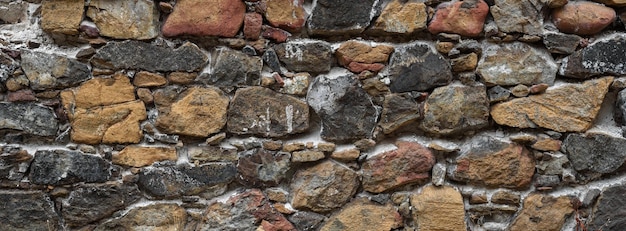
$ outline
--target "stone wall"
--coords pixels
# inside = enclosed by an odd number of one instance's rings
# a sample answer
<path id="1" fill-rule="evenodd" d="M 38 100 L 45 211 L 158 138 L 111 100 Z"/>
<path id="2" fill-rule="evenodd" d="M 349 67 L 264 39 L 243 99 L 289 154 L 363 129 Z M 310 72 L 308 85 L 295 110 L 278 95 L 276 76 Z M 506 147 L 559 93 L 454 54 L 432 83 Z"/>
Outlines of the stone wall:
<path id="1" fill-rule="evenodd" d="M 625 175 L 626 143 L 622 130 L 626 107 L 626 44 L 624 0 L 569 1 L 565 0 L 469 0 L 462 1 L 366 0 L 124 0 L 0 0 L 0 230 L 469 230 L 622 230 L 626 225 Z"/>

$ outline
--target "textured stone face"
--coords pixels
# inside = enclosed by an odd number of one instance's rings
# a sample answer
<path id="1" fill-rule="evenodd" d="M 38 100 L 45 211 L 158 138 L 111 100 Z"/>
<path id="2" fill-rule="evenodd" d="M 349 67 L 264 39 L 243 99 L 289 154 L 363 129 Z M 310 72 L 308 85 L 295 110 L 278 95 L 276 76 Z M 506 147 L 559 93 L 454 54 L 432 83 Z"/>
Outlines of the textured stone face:
<path id="1" fill-rule="evenodd" d="M 219 88 L 208 86 L 206 87 L 193 87 L 186 90 L 175 97 L 174 100 L 165 102 L 157 101 L 156 104 L 159 111 L 159 116 L 157 117 L 156 126 L 164 132 L 183 135 L 201 137 L 205 137 L 218 132 L 223 128 L 227 121 L 227 110 L 229 103 L 228 97 Z"/>
<path id="2" fill-rule="evenodd" d="M 388 204 L 383 206 L 372 203 L 366 200 L 357 200 L 348 204 L 339 212 L 333 216 L 321 227 L 320 231 L 343 230 L 369 230 L 376 226 L 376 230 L 381 230 L 388 231 L 401 226 L 402 222 L 402 218 L 393 206 Z"/>
<path id="3" fill-rule="evenodd" d="M 42 136 L 51 136 L 56 135 L 58 128 L 58 121 L 52 109 L 32 103 L 28 103 L 24 104 L 20 103 L 8 103 L 4 102 L 0 104 L 0 128 L 5 129 L 9 129 L 23 131 L 27 133 Z"/>
<path id="4" fill-rule="evenodd" d="M 316 35 L 353 34 L 357 34 L 363 31 L 369 24 L 376 10 L 375 5 L 379 1 L 371 0 L 347 0 L 343 1 L 325 0 L 319 0 L 315 6 L 308 20 L 308 28 L 310 33 Z"/>
<path id="5" fill-rule="evenodd" d="M 510 143 L 486 136 L 479 136 L 467 142 L 463 147 L 460 155 L 456 160 L 454 165 L 449 169 L 448 176 L 454 180 L 475 184 L 484 185 L 488 187 L 500 187 L 518 189 L 523 189 L 529 187 L 535 170 L 534 158 L 530 156 L 530 152 L 523 146 L 515 143 Z"/>
<path id="6" fill-rule="evenodd" d="M 141 167 L 148 166 L 156 162 L 168 160 L 175 161 L 177 160 L 177 154 L 175 148 L 163 147 L 150 147 L 132 146 L 128 146 L 117 154 L 113 155 L 112 160 L 113 164 L 136 167 Z"/>
<path id="7" fill-rule="evenodd" d="M 520 84 L 524 84 L 528 85 L 544 83 L 552 85 L 555 79 L 558 67 L 548 52 L 533 48 L 525 43 L 516 42 L 499 45 L 491 45 L 486 48 L 478 65 L 477 72 L 485 83 L 489 85 L 499 85 L 508 86 Z"/>
<path id="8" fill-rule="evenodd" d="M 513 222 L 509 228 L 511 231 L 534 230 L 561 230 L 562 227 L 567 217 L 573 213 L 572 198 L 567 196 L 555 197 L 539 194 L 531 194 L 524 200 L 523 209 Z"/>
<path id="9" fill-rule="evenodd" d="M 487 98 L 486 88 L 482 85 L 470 86 L 450 85 L 448 86 L 436 88 L 424 103 L 424 117 L 419 126 L 422 130 L 439 135 L 452 135 L 464 132 L 470 130 L 479 129 L 488 125 L 489 111 L 489 101 Z"/>
<path id="10" fill-rule="evenodd" d="M 311 72 L 316 73 L 329 72 L 331 65 L 331 59 L 332 51 L 329 43 L 321 41 L 311 40 L 297 40 L 285 43 L 274 46 L 274 49 L 280 61 L 285 64 L 285 67 L 289 70 L 296 72 Z"/>
<path id="11" fill-rule="evenodd" d="M 281 28 L 286 30 L 293 31 L 299 31 L 304 25 L 306 21 L 306 14 L 305 10 L 303 6 L 305 0 L 264 0 L 266 7 L 265 16 L 268 21 L 272 26 Z"/>
<path id="12" fill-rule="evenodd" d="M 482 32 L 485 19 L 489 11 L 489 6 L 482 0 L 473 0 L 469 1 L 456 1 L 443 3 L 437 6 L 437 10 L 435 15 L 428 27 L 428 29 L 431 33 L 436 34 L 442 32 L 460 34 L 458 35 L 473 37 L 477 36 Z"/>
<path id="13" fill-rule="evenodd" d="M 382 127 L 384 134 L 390 134 L 394 131 L 423 118 L 421 107 L 409 93 L 403 93 L 397 94 L 389 94 L 385 95 L 381 117 L 378 125 Z"/>
<path id="14" fill-rule="evenodd" d="M 495 5 L 489 8 L 500 31 L 508 33 L 512 33 L 516 32 L 534 35 L 541 35 L 543 28 L 543 13 L 544 9 L 547 9 L 547 5 L 541 0 L 496 0 Z"/>
<path id="15" fill-rule="evenodd" d="M 42 2 L 41 15 L 41 26 L 43 30 L 50 33 L 74 35 L 78 34 L 79 25 L 82 19 L 84 11 L 84 0 L 46 0 Z"/>
<path id="16" fill-rule="evenodd" d="M 554 32 L 550 33 L 545 33 L 543 36 L 543 42 L 546 47 L 551 53 L 566 54 L 570 54 L 575 52 L 579 44 L 582 39 L 580 36 L 569 34 L 557 33 Z"/>
<path id="17" fill-rule="evenodd" d="M 238 179 L 242 184 L 254 187 L 260 187 L 277 186 L 285 177 L 290 168 L 290 157 L 289 153 L 281 152 L 276 153 L 267 151 L 263 149 L 255 149 L 241 153 L 237 165 L 237 170 L 239 175 Z"/>
<path id="18" fill-rule="evenodd" d="M 80 227 L 84 225 L 107 217 L 111 215 L 116 211 L 122 209 L 140 199 L 140 193 L 136 186 L 126 185 L 116 183 L 111 184 L 93 185 L 86 185 L 80 186 L 70 193 L 66 199 L 61 200 L 62 214 L 67 225 L 71 227 Z"/>
<path id="19" fill-rule="evenodd" d="M 426 29 L 427 18 L 427 8 L 425 4 L 421 2 L 404 2 L 400 0 L 394 0 L 386 5 L 381 14 L 375 22 L 371 29 L 375 32 L 379 32 L 395 34 L 412 34 Z"/>
<path id="20" fill-rule="evenodd" d="M 174 198 L 186 195 L 196 195 L 208 191 L 213 186 L 230 183 L 234 180 L 236 173 L 236 167 L 231 163 L 210 163 L 193 167 L 184 165 L 161 167 L 148 169 L 144 169 L 139 175 L 137 184 L 141 190 L 156 198 Z"/>
<path id="21" fill-rule="evenodd" d="M 430 176 L 429 172 L 435 163 L 435 158 L 431 151 L 417 143 L 400 141 L 396 143 L 398 149 L 377 155 L 369 159 L 362 165 L 363 177 L 363 189 L 370 192 L 379 193 L 403 185 L 427 180 Z"/>
<path id="22" fill-rule="evenodd" d="M 325 161 L 312 167 L 298 171 L 293 178 L 290 186 L 292 191 L 292 206 L 297 209 L 309 209 L 316 212 L 326 212 L 341 207 L 352 198 L 359 186 L 358 174 L 354 171 L 344 166 L 332 161 Z"/>
<path id="23" fill-rule="evenodd" d="M 205 36 L 235 37 L 243 23 L 244 16 L 246 9 L 244 2 L 240 0 L 214 0 L 210 1 L 202 0 L 181 0 L 176 3 L 174 10 L 165 21 L 162 30 L 163 36 L 170 37 L 182 35 Z"/>
<path id="24" fill-rule="evenodd" d="M 558 87 L 548 88 L 545 93 L 517 99 L 495 105 L 491 107 L 491 115 L 495 122 L 502 125 L 521 128 L 532 128 L 541 127 L 560 132 L 583 132 L 590 128 L 599 110 L 605 95 L 613 79 L 612 77 L 604 78 L 586 81 L 581 84 L 568 84 Z"/>
<path id="25" fill-rule="evenodd" d="M 615 21 L 616 17 L 615 10 L 600 4 L 589 2 L 570 2 L 563 7 L 553 10 L 552 15 L 552 20 L 561 32 L 582 35 L 591 35 L 599 32 Z"/>
<path id="26" fill-rule="evenodd" d="M 623 185 L 614 185 L 604 190 L 601 194 L 596 204 L 593 208 L 591 219 L 591 221 L 587 223 L 590 229 L 617 230 L 622 229 L 626 225 L 626 221 L 622 215 L 623 211 L 626 206 L 626 198 L 623 197 L 626 192 L 626 187 Z"/>
<path id="27" fill-rule="evenodd" d="M 86 155 L 80 152 L 72 151 L 57 151 L 41 150 L 36 152 L 31 166 L 30 175 L 30 181 L 35 184 L 54 185 L 61 185 L 82 182 L 90 183 L 107 181 L 111 175 L 110 169 L 111 165 L 103 159 L 99 157 L 91 155 Z"/>
<path id="28" fill-rule="evenodd" d="M 452 80 L 452 75 L 450 63 L 444 57 L 439 54 L 428 44 L 419 42 L 397 47 L 390 60 L 390 64 L 388 68 L 388 75 L 391 80 L 390 91 L 395 92 L 425 91 L 435 87 L 449 84 Z"/>
<path id="29" fill-rule="evenodd" d="M 21 22 L 25 18 L 28 5 L 26 2 L 12 2 L 8 1 L 6 2 L 0 2 L 0 21 L 3 21 L 7 23 L 17 23 Z"/>
<path id="30" fill-rule="evenodd" d="M 617 137 L 602 133 L 591 133 L 579 134 L 575 133 L 568 135 L 563 144 L 566 153 L 574 169 L 587 178 L 593 178 L 603 174 L 612 173 L 622 166 L 626 158 L 626 150 L 622 147 L 626 147 L 626 139 L 621 137 Z"/>
<path id="31" fill-rule="evenodd" d="M 622 34 L 618 34 L 611 37 L 606 38 L 578 51 L 563 59 L 559 72 L 559 74 L 569 77 L 586 79 L 594 76 L 609 75 L 622 75 L 626 74 L 626 66 L 623 64 L 626 63 L 626 57 L 620 54 L 626 53 L 626 35 Z"/>
<path id="32" fill-rule="evenodd" d="M 390 55 L 394 50 L 393 46 L 381 45 L 372 46 L 365 43 L 354 40 L 342 43 L 343 44 L 334 52 L 338 59 L 339 63 L 353 72 L 358 73 L 364 70 L 376 72 L 380 71 L 388 61 Z M 377 65 L 367 65 L 369 64 L 379 64 Z"/>
<path id="33" fill-rule="evenodd" d="M 7 230 L 54 230 L 52 231 L 63 230 L 59 223 L 60 219 L 58 215 L 55 211 L 54 205 L 51 198 L 46 193 L 33 191 L 29 192 L 24 191 L 20 192 L 2 190 L 0 193 L 0 199 L 3 203 L 0 203 L 0 229 Z"/>
<path id="34" fill-rule="evenodd" d="M 33 51 L 23 51 L 21 55 L 22 59 L 22 68 L 30 83 L 31 88 L 35 90 L 58 89 L 73 86 L 81 82 L 86 80 L 90 77 L 89 68 L 86 64 L 81 63 L 76 60 L 67 58 L 59 55 Z"/>
<path id="35" fill-rule="evenodd" d="M 263 66 L 262 60 L 260 57 L 247 55 L 241 52 L 225 48 L 216 49 L 211 66 L 212 72 L 207 76 L 200 76 L 199 79 L 202 82 L 213 85 L 230 89 L 234 87 L 245 86 L 251 86 L 258 85 L 260 80 L 260 73 Z"/>
<path id="36" fill-rule="evenodd" d="M 445 231 L 464 230 L 466 229 L 465 218 L 465 213 L 462 195 L 455 188 L 448 186 L 438 187 L 430 186 L 430 185 L 423 188 L 421 193 L 411 195 L 410 199 L 412 207 L 414 207 L 413 218 L 421 230 L 438 230 Z"/>
<path id="37" fill-rule="evenodd" d="M 250 87 L 237 90 L 234 97 L 231 105 L 228 110 L 228 119 L 227 130 L 232 133 L 241 134 L 253 134 L 268 137 L 278 137 L 287 135 L 300 133 L 308 129 L 309 125 L 309 110 L 306 103 L 294 97 L 278 93 L 263 87 Z"/>
<path id="38" fill-rule="evenodd" d="M 100 31 L 100 35 L 118 39 L 136 39 L 140 40 L 151 39 L 158 36 L 159 32 L 158 28 L 159 14 L 154 2 L 150 0 L 132 0 L 126 1 L 104 0 L 95 0 L 90 2 L 87 11 L 87 16 L 92 19 Z"/>
<path id="39" fill-rule="evenodd" d="M 187 219 L 187 213 L 184 208 L 176 204 L 154 204 L 146 206 L 134 208 L 122 217 L 111 220 L 98 225 L 95 229 L 97 231 L 102 231 L 115 229 L 130 230 L 162 230 L 166 231 L 183 230 Z"/>

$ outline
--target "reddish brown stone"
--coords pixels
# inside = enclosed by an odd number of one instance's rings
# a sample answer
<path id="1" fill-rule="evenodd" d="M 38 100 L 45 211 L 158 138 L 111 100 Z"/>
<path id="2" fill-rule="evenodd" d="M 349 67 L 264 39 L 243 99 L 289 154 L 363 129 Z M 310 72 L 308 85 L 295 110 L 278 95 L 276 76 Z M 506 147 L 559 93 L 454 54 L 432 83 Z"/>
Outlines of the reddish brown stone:
<path id="1" fill-rule="evenodd" d="M 351 40 L 344 43 L 338 48 L 335 54 L 337 57 L 340 64 L 346 67 L 351 71 L 357 73 L 367 70 L 375 72 L 382 70 L 385 66 L 384 64 L 388 62 L 389 56 L 394 50 L 393 46 L 383 45 L 372 46 L 366 43 Z"/>
<path id="2" fill-rule="evenodd" d="M 214 0 L 210 1 L 202 0 L 179 0 L 175 6 L 173 11 L 166 20 L 163 26 L 162 31 L 164 36 L 169 37 L 184 35 L 207 36 L 234 37 L 238 32 L 243 23 L 246 7 L 242 0 Z"/>
<path id="3" fill-rule="evenodd" d="M 347 67 L 349 70 L 355 73 L 359 73 L 364 71 L 367 70 L 374 72 L 377 72 L 383 69 L 386 66 L 383 64 L 377 63 L 371 64 L 367 64 L 356 62 L 351 62 Z"/>
<path id="4" fill-rule="evenodd" d="M 244 19 L 244 25 L 243 30 L 244 36 L 245 38 L 254 40 L 258 39 L 261 33 L 261 32 L 263 21 L 262 15 L 261 15 L 257 13 L 246 13 Z"/>
<path id="5" fill-rule="evenodd" d="M 379 193 L 400 186 L 407 184 L 421 181 L 429 178 L 429 173 L 435 162 L 434 156 L 430 150 L 417 143 L 402 141 L 396 143 L 398 149 L 383 153 L 367 160 L 362 166 L 363 176 L 363 189 L 370 192 Z"/>
<path id="6" fill-rule="evenodd" d="M 262 29 L 263 29 L 262 34 L 263 37 L 267 38 L 279 43 L 285 42 L 291 35 L 292 34 L 288 32 L 281 29 L 268 26 L 263 26 Z"/>
<path id="7" fill-rule="evenodd" d="M 477 36 L 482 32 L 485 19 L 489 11 L 489 6 L 482 0 L 467 0 L 461 1 L 446 2 L 439 5 L 435 15 L 427 29 L 433 34 L 437 34 L 442 32 L 459 34 L 465 36 L 473 37 Z"/>
<path id="8" fill-rule="evenodd" d="M 7 99 L 9 102 L 28 101 L 36 101 L 37 99 L 32 90 L 27 89 L 25 90 L 21 90 L 13 92 L 9 92 L 7 95 Z"/>
<path id="9" fill-rule="evenodd" d="M 582 35 L 591 35 L 601 31 L 613 22 L 616 18 L 616 12 L 611 8 L 597 3 L 582 1 L 570 2 L 561 8 L 555 9 L 552 13 L 552 18 L 554 23 L 561 32 Z"/>
<path id="10" fill-rule="evenodd" d="M 306 13 L 303 6 L 304 0 L 265 0 L 264 3 L 266 7 L 265 10 L 265 16 L 268 21 L 272 26 L 295 32 L 299 31 L 303 27 L 306 20 Z"/>

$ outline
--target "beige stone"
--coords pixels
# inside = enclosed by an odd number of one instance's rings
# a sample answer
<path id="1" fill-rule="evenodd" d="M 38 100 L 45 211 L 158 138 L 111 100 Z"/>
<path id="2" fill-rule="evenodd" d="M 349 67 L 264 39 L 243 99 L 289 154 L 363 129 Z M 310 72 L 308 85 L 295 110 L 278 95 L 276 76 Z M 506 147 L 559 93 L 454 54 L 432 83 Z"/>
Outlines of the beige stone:
<path id="1" fill-rule="evenodd" d="M 74 35 L 78 34 L 79 26 L 83 18 L 84 8 L 84 0 L 45 0 L 42 2 L 41 13 L 41 26 L 44 31 L 51 33 L 56 33 Z"/>
<path id="2" fill-rule="evenodd" d="M 350 203 L 335 215 L 331 216 L 321 228 L 320 231 L 351 230 L 371 230 L 388 231 L 402 226 L 402 218 L 394 206 L 389 204 L 385 205 L 380 205 L 372 203 L 365 199 L 361 198 Z"/>
<path id="3" fill-rule="evenodd" d="M 400 0 L 394 0 L 386 6 L 379 17 L 375 22 L 372 29 L 375 31 L 380 31 L 388 33 L 410 34 L 421 31 L 427 28 L 427 20 L 428 16 L 425 3 L 419 2 L 407 2 Z"/>
<path id="4" fill-rule="evenodd" d="M 92 144 L 107 143 L 138 143 L 142 137 L 142 133 L 139 126 L 141 121 L 147 119 L 146 109 L 142 101 L 133 101 L 125 103 L 87 109 L 83 108 L 75 108 L 72 113 L 68 113 L 71 123 L 72 129 L 70 137 L 75 142 Z"/>
<path id="5" fill-rule="evenodd" d="M 466 230 L 465 217 L 465 213 L 462 195 L 454 188 L 450 186 L 437 187 L 433 186 L 426 186 L 421 193 L 415 194 L 410 197 L 411 204 L 415 209 L 413 215 L 413 217 L 420 230 L 441 231 L 451 231 Z"/>
<path id="6" fill-rule="evenodd" d="M 554 139 L 548 138 L 544 138 L 537 140 L 531 147 L 534 149 L 542 151 L 559 151 L 561 148 L 562 141 Z"/>
<path id="7" fill-rule="evenodd" d="M 159 14 L 153 0 L 126 0 L 122 1 L 112 0 L 91 0 L 88 7 L 87 16 L 92 19 L 100 31 L 100 35 L 120 39 L 135 39 L 142 40 L 155 38 L 159 33 Z"/>
<path id="8" fill-rule="evenodd" d="M 511 225 L 509 230 L 514 231 L 536 230 L 553 231 L 560 231 L 567 217 L 573 213 L 572 198 L 568 197 L 569 196 L 553 197 L 548 195 L 536 194 L 530 194 L 524 201 L 523 208 L 519 215 L 515 219 Z"/>
<path id="9" fill-rule="evenodd" d="M 311 162 L 323 159 L 325 158 L 325 154 L 323 152 L 319 151 L 297 151 L 292 153 L 291 161 L 294 162 Z"/>
<path id="10" fill-rule="evenodd" d="M 358 149 L 354 148 L 352 148 L 348 149 L 339 151 L 336 151 L 331 154 L 331 158 L 341 161 L 346 162 L 348 162 L 356 160 L 360 156 L 360 152 Z"/>
<path id="11" fill-rule="evenodd" d="M 104 77 L 94 78 L 85 82 L 79 87 L 73 90 L 64 91 L 61 95 L 65 106 L 69 108 L 73 107 L 86 109 L 99 106 L 107 106 L 131 101 L 135 100 L 134 86 L 131 84 L 129 79 L 125 75 L 118 73 L 111 77 Z M 65 105 L 67 104 L 74 104 L 72 105 Z"/>
<path id="12" fill-rule="evenodd" d="M 153 87 L 162 86 L 167 84 L 167 79 L 163 76 L 159 74 L 145 71 L 141 71 L 135 75 L 133 79 L 133 84 L 138 87 Z"/>
<path id="13" fill-rule="evenodd" d="M 461 56 L 457 58 L 452 59 L 451 62 L 452 70 L 455 72 L 472 71 L 476 68 L 478 61 L 478 56 L 474 53 L 469 53 L 471 54 Z"/>
<path id="14" fill-rule="evenodd" d="M 126 166 L 137 167 L 141 167 L 148 166 L 156 162 L 168 160 L 177 161 L 177 156 L 176 149 L 169 147 L 150 147 L 132 146 L 128 146 L 118 153 L 112 156 L 112 161 L 114 164 Z"/>

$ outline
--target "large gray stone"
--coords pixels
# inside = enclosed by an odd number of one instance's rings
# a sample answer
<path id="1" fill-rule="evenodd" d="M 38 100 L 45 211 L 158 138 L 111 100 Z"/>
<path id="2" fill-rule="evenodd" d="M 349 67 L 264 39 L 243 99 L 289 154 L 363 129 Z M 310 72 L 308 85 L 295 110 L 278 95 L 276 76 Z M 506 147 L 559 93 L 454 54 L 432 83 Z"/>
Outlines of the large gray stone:
<path id="1" fill-rule="evenodd" d="M 360 33 L 363 31 L 369 26 L 370 22 L 380 9 L 379 10 L 377 4 L 382 3 L 382 1 L 374 0 L 345 0 L 341 1 L 329 0 L 318 0 L 312 12 L 308 22 L 308 26 L 310 34 L 319 35 L 354 34 Z"/>
<path id="2" fill-rule="evenodd" d="M 434 50 L 436 49 L 425 43 L 418 42 L 398 47 L 391 56 L 387 74 L 391 80 L 390 91 L 395 92 L 426 91 L 435 87 L 447 85 L 452 81 L 452 71 L 450 62 L 441 55 Z"/>
<path id="3" fill-rule="evenodd" d="M 0 191 L 0 230 L 23 231 L 31 231 L 35 230 L 50 231 L 63 230 L 59 223 L 59 217 L 55 210 L 54 205 L 49 196 L 42 192 L 32 191 L 4 191 Z"/>
<path id="4" fill-rule="evenodd" d="M 124 208 L 133 203 L 141 198 L 140 193 L 136 185 L 126 185 L 118 183 L 108 183 L 110 184 L 86 185 L 82 185 L 76 188 L 70 193 L 68 197 L 61 200 L 61 210 L 66 224 L 70 227 L 80 227 L 93 222 L 110 216 L 116 211 Z"/>
<path id="5" fill-rule="evenodd" d="M 559 72 L 559 74 L 569 77 L 586 79 L 594 76 L 609 75 L 622 75 L 626 74 L 626 56 L 622 54 L 626 53 L 626 34 L 617 34 L 607 38 L 598 40 L 597 42 L 586 47 L 563 59 Z"/>
<path id="6" fill-rule="evenodd" d="M 341 164 L 328 160 L 311 167 L 299 170 L 293 177 L 290 186 L 292 190 L 292 206 L 297 209 L 309 209 L 316 212 L 327 212 L 337 208 L 341 207 L 353 197 L 360 185 L 358 173 L 351 169 Z"/>
<path id="7" fill-rule="evenodd" d="M 32 89 L 36 90 L 59 89 L 74 86 L 90 78 L 90 71 L 88 65 L 85 64 L 73 59 L 70 59 L 65 56 L 55 54 L 51 54 L 35 51 L 23 50 L 21 53 L 22 62 L 21 64 L 25 74 L 29 80 Z"/>
<path id="8" fill-rule="evenodd" d="M 573 168 L 579 173 L 582 180 L 589 180 L 600 176 L 600 175 L 614 172 L 620 168 L 624 163 L 626 159 L 626 139 L 598 132 L 589 132 L 585 134 L 573 133 L 567 136 L 562 145 L 568 156 Z"/>
<path id="9" fill-rule="evenodd" d="M 257 56 L 251 56 L 247 55 L 242 52 L 233 50 L 228 48 L 218 48 L 213 53 L 211 65 L 211 74 L 203 74 L 199 77 L 199 81 L 208 84 L 230 89 L 235 87 L 260 85 L 260 73 L 263 66 L 263 62 L 261 58 Z"/>
<path id="10" fill-rule="evenodd" d="M 20 181 L 24 176 L 27 172 L 29 166 L 33 158 L 26 150 L 22 150 L 19 146 L 0 146 L 1 153 L 0 154 L 0 179 L 6 179 L 14 181 Z"/>
<path id="11" fill-rule="evenodd" d="M 491 6 L 490 10 L 498 27 L 501 32 L 510 33 L 522 33 L 534 35 L 540 35 L 543 30 L 543 16 L 548 7 L 544 2 L 547 0 L 495 0 L 495 5 Z"/>
<path id="12" fill-rule="evenodd" d="M 92 0 L 89 4 L 86 15 L 93 20 L 99 30 L 101 35 L 118 39 L 151 39 L 159 35 L 159 14 L 154 1 L 148 0 L 129 0 L 125 1 L 105 0 Z"/>
<path id="13" fill-rule="evenodd" d="M 89 183 L 98 182 L 106 182 L 111 176 L 111 164 L 98 156 L 84 154 L 80 152 L 74 151 L 54 150 L 56 151 L 46 150 L 40 150 L 35 153 L 35 156 L 30 168 L 30 181 L 35 184 L 52 185 L 58 185 L 71 184 L 81 182 Z"/>
<path id="14" fill-rule="evenodd" d="M 0 52 L 0 83 L 4 83 L 9 77 L 11 77 L 15 70 L 20 66 L 18 62 L 13 59 L 8 55 L 3 52 Z"/>
<path id="15" fill-rule="evenodd" d="M 241 153 L 237 164 L 237 168 L 239 176 L 238 181 L 244 185 L 254 187 L 261 187 L 276 186 L 286 177 L 287 173 L 290 169 L 290 154 L 285 152 L 272 152 L 262 149 L 253 149 L 248 151 Z"/>
<path id="16" fill-rule="evenodd" d="M 156 198 L 174 198 L 186 195 L 194 195 L 199 194 L 211 189 L 212 186 L 229 183 L 233 181 L 236 175 L 236 167 L 231 163 L 209 163 L 202 165 L 193 167 L 184 165 L 158 167 L 156 168 L 144 169 L 139 175 L 137 183 L 141 190 Z"/>
<path id="17" fill-rule="evenodd" d="M 493 85 L 512 86 L 520 84 L 530 85 L 544 83 L 552 85 L 555 79 L 558 67 L 548 52 L 536 49 L 524 43 L 518 42 L 512 43 L 500 44 L 492 44 L 485 49 L 476 71 L 487 85 Z"/>
<path id="18" fill-rule="evenodd" d="M 323 41 L 311 40 L 296 40 L 285 43 L 282 43 L 273 47 L 279 59 L 285 66 L 289 70 L 295 72 L 307 72 L 318 73 L 327 72 L 330 70 L 332 57 L 332 51 L 329 43 Z"/>
<path id="19" fill-rule="evenodd" d="M 22 22 L 26 15 L 26 12 L 28 8 L 28 3 L 23 1 L 0 1 L 0 24 L 8 23 L 10 24 Z"/>
<path id="20" fill-rule="evenodd" d="M 56 135 L 58 128 L 58 121 L 53 110 L 50 108 L 32 103 L 6 103 L 2 102 L 0 105 L 0 129 L 10 129 L 23 131 L 27 133 L 42 136 L 51 136 Z"/>
<path id="21" fill-rule="evenodd" d="M 570 54 L 575 52 L 579 44 L 582 39 L 579 35 L 567 34 L 555 32 L 548 32 L 543 35 L 543 42 L 545 46 L 551 53 L 564 54 Z"/>
<path id="22" fill-rule="evenodd" d="M 593 208 L 591 217 L 591 221 L 587 223 L 589 230 L 617 231 L 622 230 L 626 227 L 626 196 L 626 185 L 618 184 L 617 185 L 613 185 L 605 189 L 601 194 L 596 204 Z"/>
<path id="23" fill-rule="evenodd" d="M 467 86 L 463 85 L 451 85 L 437 88 L 436 88 L 424 103 L 424 117 L 419 126 L 422 130 L 430 133 L 440 135 L 453 135 L 472 130 L 476 130 L 486 127 L 489 122 L 489 102 L 486 89 L 484 85 Z"/>

